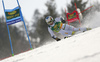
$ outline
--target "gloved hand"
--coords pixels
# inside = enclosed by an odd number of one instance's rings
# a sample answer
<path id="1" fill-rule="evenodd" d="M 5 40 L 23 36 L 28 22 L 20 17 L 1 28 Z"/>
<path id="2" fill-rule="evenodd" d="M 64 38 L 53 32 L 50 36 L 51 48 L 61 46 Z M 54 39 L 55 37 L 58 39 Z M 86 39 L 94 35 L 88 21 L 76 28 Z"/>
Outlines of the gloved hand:
<path id="1" fill-rule="evenodd" d="M 55 38 L 56 41 L 60 41 L 62 39 L 58 38 Z"/>
<path id="2" fill-rule="evenodd" d="M 57 37 L 53 36 L 51 37 L 57 41 L 60 41 L 61 39 Z"/>

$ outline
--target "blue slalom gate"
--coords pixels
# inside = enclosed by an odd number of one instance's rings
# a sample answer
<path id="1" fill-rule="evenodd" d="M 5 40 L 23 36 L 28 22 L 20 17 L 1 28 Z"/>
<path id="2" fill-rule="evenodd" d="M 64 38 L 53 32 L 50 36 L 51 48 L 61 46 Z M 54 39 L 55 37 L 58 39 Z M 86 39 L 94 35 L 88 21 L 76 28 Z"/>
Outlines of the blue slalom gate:
<path id="1" fill-rule="evenodd" d="M 17 2 L 18 6 L 13 9 L 5 9 L 4 1 L 2 0 L 4 12 L 5 14 L 6 23 L 9 37 L 10 44 L 11 48 L 12 56 L 14 56 L 14 54 L 11 40 L 9 28 L 9 25 L 17 23 L 22 21 L 24 24 L 24 25 L 28 39 L 29 40 L 30 48 L 32 51 L 32 47 L 31 42 L 29 38 L 29 37 L 25 23 L 23 17 L 21 10 L 21 8 L 19 4 L 19 1 L 17 0 Z"/>

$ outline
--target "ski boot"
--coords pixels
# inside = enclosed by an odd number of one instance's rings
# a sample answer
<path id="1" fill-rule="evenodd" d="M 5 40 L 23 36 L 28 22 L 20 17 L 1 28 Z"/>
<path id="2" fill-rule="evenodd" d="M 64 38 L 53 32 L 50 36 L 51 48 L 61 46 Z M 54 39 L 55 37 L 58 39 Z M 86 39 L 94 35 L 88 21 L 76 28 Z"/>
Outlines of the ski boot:
<path id="1" fill-rule="evenodd" d="M 86 28 L 86 30 L 82 32 L 84 32 L 90 30 L 92 29 L 90 28 Z"/>
<path id="2" fill-rule="evenodd" d="M 91 28 L 86 28 L 87 30 L 91 30 Z"/>
<path id="3" fill-rule="evenodd" d="M 73 36 L 75 33 L 75 31 L 73 31 L 72 34 Z"/>
<path id="4" fill-rule="evenodd" d="M 69 37 L 64 37 L 64 39 L 68 38 Z"/>

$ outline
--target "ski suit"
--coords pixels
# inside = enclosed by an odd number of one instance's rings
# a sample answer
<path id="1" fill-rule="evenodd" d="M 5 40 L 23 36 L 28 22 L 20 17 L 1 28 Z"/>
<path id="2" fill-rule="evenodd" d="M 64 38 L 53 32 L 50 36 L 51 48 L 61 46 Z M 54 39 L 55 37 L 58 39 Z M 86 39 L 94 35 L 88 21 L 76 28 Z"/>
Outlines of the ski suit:
<path id="1" fill-rule="evenodd" d="M 48 30 L 51 35 L 51 37 L 57 38 L 56 37 L 54 33 L 55 32 L 60 33 L 64 36 L 66 37 L 71 36 L 73 31 L 75 32 L 78 31 L 86 31 L 86 28 L 76 28 L 72 26 L 67 24 L 63 24 L 61 21 L 61 17 L 56 17 L 58 18 L 55 18 L 53 25 L 49 25 L 48 28 Z"/>

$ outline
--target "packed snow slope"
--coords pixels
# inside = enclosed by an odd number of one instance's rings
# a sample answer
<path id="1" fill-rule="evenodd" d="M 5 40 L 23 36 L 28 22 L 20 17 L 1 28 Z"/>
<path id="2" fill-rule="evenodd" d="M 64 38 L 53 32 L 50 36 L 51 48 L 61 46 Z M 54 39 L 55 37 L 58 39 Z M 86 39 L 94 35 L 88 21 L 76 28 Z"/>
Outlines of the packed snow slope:
<path id="1" fill-rule="evenodd" d="M 0 62 L 100 62 L 100 27 L 96 28 L 95 28 L 89 31 L 84 32 L 73 36 L 69 38 L 63 39 L 61 41 L 57 42 L 55 41 L 51 43 L 35 49 L 28 51 L 29 52 L 22 53 L 18 55 L 16 55 L 12 57 L 5 59 L 1 61 Z"/>

